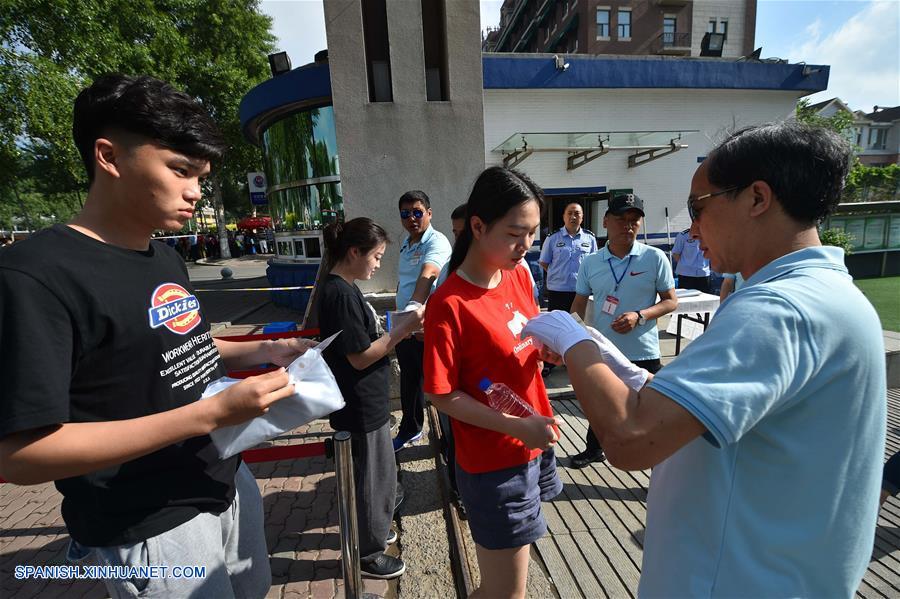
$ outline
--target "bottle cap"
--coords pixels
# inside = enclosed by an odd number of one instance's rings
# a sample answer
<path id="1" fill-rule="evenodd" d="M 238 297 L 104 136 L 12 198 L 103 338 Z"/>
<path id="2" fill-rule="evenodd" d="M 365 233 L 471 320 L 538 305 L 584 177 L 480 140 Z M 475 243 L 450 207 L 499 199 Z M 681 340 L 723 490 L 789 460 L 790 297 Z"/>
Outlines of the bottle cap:
<path id="1" fill-rule="evenodd" d="M 491 381 L 487 378 L 483 378 L 480 382 L 479 384 L 479 388 L 484 392 L 486 392 L 491 385 Z"/>

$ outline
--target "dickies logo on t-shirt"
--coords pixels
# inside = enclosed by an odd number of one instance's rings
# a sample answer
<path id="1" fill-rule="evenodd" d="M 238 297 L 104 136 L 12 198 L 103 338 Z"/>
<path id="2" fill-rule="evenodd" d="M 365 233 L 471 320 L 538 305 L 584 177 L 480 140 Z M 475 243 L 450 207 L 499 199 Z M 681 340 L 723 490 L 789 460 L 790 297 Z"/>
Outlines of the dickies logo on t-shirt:
<path id="1" fill-rule="evenodd" d="M 195 328 L 201 321 L 199 301 L 183 287 L 175 283 L 165 283 L 158 286 L 152 294 L 148 312 L 150 326 L 154 329 L 164 326 L 176 334 L 185 335 Z"/>

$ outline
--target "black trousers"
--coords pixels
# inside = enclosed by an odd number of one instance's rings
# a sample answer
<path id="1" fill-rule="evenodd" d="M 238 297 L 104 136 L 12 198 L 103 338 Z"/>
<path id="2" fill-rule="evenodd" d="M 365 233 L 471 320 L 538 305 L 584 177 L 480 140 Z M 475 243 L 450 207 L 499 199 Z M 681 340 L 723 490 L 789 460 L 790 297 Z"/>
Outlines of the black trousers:
<path id="1" fill-rule="evenodd" d="M 589 425 L 585 438 L 586 446 L 585 452 L 594 452 L 602 449 L 600 444 Z M 646 360 L 634 361 L 634 364 L 645 369 L 652 374 L 654 374 L 660 370 L 662 366 L 660 359 L 654 359 L 650 360 Z"/>
<path id="2" fill-rule="evenodd" d="M 571 306 L 575 298 L 576 294 L 575 292 L 555 291 L 547 289 L 548 307 L 549 310 L 562 310 L 568 313 L 571 312 Z"/>
<path id="3" fill-rule="evenodd" d="M 893 495 L 900 492 L 900 451 L 891 456 L 885 464 L 883 471 L 883 477 L 882 488 Z"/>
<path id="4" fill-rule="evenodd" d="M 408 338 L 398 343 L 395 349 L 400 369 L 400 375 L 402 418 L 398 433 L 397 435 L 411 437 L 421 431 L 424 423 L 424 408 L 423 375 L 424 343 L 413 338 Z"/>
<path id="5" fill-rule="evenodd" d="M 678 275 L 679 287 L 685 289 L 693 289 L 698 290 L 704 293 L 710 293 L 710 285 L 708 276 L 702 277 L 698 277 L 682 275 Z"/>
<path id="6" fill-rule="evenodd" d="M 455 445 L 450 416 L 440 411 L 438 412 L 440 425 L 443 435 L 444 443 L 441 449 L 448 467 L 449 480 L 452 492 L 458 496 L 458 489 L 456 479 L 456 468 Z"/>

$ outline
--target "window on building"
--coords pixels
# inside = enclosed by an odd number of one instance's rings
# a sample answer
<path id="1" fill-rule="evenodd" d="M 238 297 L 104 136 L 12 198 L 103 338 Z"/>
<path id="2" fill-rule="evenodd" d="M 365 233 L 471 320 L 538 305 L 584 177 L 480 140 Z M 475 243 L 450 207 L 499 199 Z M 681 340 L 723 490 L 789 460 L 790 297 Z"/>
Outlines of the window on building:
<path id="1" fill-rule="evenodd" d="M 862 144 L 862 138 L 863 134 L 862 132 L 862 128 L 857 128 L 856 131 L 856 142 L 855 142 L 857 146 L 861 146 Z"/>
<path id="2" fill-rule="evenodd" d="M 390 47 L 388 37 L 386 6 L 386 0 L 363 0 L 362 5 L 363 30 L 369 89 L 369 102 L 392 102 L 392 89 L 390 59 Z"/>
<path id="3" fill-rule="evenodd" d="M 444 101 L 449 100 L 446 52 L 446 31 L 445 0 L 422 0 L 422 20 L 425 72 L 426 88 L 426 100 L 431 101 Z"/>
<path id="4" fill-rule="evenodd" d="M 675 41 L 677 19 L 673 16 L 665 16 L 663 19 L 663 45 L 669 46 L 674 45 Z"/>
<path id="5" fill-rule="evenodd" d="M 619 9 L 617 16 L 617 35 L 620 40 L 629 40 L 631 37 L 631 10 Z"/>
<path id="6" fill-rule="evenodd" d="M 597 31 L 596 35 L 598 39 L 603 38 L 609 39 L 610 33 L 610 9 L 607 7 L 602 7 L 597 9 L 596 21 L 597 23 Z"/>
<path id="7" fill-rule="evenodd" d="M 717 22 L 715 19 L 711 19 L 708 23 L 707 30 L 708 33 L 716 33 L 717 31 Z"/>
<path id="8" fill-rule="evenodd" d="M 882 150 L 886 148 L 886 139 L 887 129 L 881 128 L 876 129 L 870 129 L 870 133 L 869 137 L 871 149 Z"/>
<path id="9" fill-rule="evenodd" d="M 723 39 L 727 41 L 728 29 L 728 20 L 719 20 L 719 28 L 718 32 L 723 34 Z"/>

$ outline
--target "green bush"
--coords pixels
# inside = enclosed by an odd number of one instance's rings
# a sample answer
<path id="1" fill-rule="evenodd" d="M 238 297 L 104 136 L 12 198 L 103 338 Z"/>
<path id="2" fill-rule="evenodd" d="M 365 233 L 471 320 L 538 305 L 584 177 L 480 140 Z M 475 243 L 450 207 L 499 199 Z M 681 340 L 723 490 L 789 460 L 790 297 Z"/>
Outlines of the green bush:
<path id="1" fill-rule="evenodd" d="M 849 255 L 852 253 L 853 241 L 851 237 L 847 233 L 840 229 L 832 228 L 820 232 L 820 239 L 822 244 L 832 246 L 839 247 L 844 250 L 845 255 Z"/>

